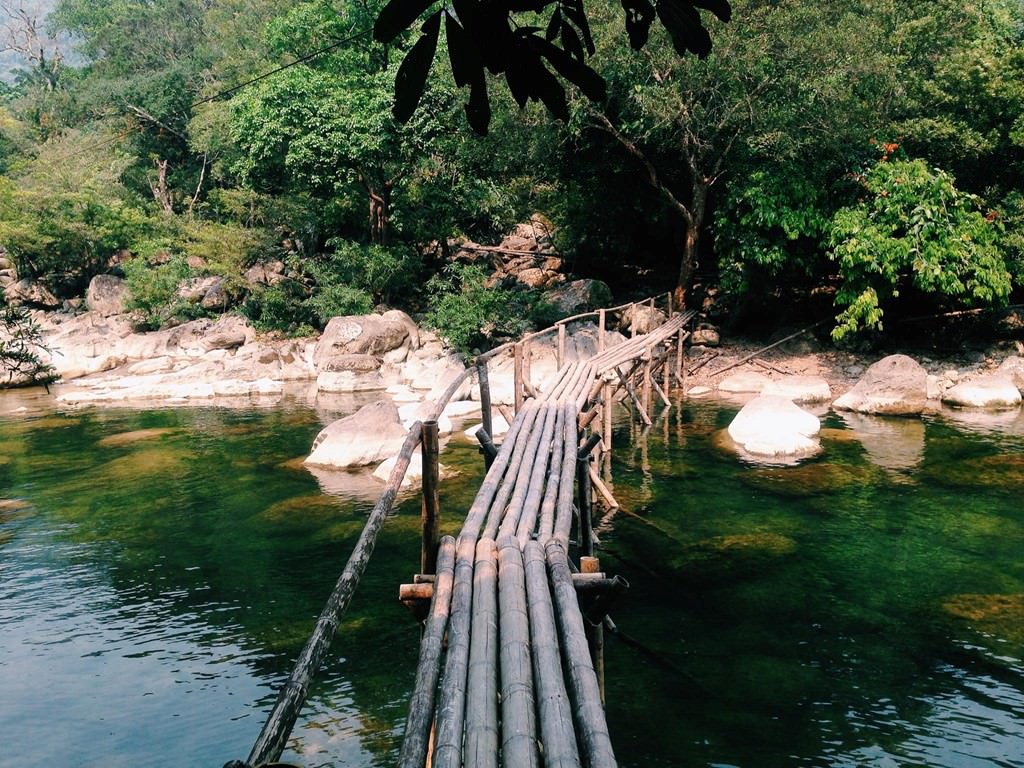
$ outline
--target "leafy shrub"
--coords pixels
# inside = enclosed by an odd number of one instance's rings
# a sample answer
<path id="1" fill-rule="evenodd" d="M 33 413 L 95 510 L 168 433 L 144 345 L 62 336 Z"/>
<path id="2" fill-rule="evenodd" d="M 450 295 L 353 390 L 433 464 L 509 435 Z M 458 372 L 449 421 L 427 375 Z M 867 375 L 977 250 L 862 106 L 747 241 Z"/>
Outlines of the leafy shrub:
<path id="1" fill-rule="evenodd" d="M 308 298 L 301 286 L 293 281 L 285 281 L 276 285 L 265 287 L 253 290 L 240 307 L 242 314 L 250 320 L 259 332 L 279 332 L 294 336 L 311 335 L 314 331 L 312 325 L 314 318 L 308 303 Z"/>
<path id="2" fill-rule="evenodd" d="M 46 351 L 43 345 L 41 331 L 26 307 L 5 305 L 0 310 L 0 373 L 3 377 L 0 381 L 0 386 L 13 386 L 39 384 L 45 386 L 56 381 L 58 377 L 53 367 L 42 359 L 42 354 Z"/>
<path id="3" fill-rule="evenodd" d="M 860 178 L 866 196 L 856 205 L 839 210 L 832 219 L 830 238 L 832 257 L 838 264 L 842 281 L 835 300 L 843 309 L 831 334 L 836 341 L 862 329 L 881 329 L 885 307 L 900 295 L 901 288 L 911 287 L 923 293 L 946 297 L 967 305 L 996 304 L 1006 300 L 1012 283 L 999 247 L 997 227 L 978 210 L 978 199 L 957 189 L 950 174 L 931 168 L 922 160 L 882 160 Z"/>
<path id="4" fill-rule="evenodd" d="M 129 293 L 126 308 L 139 311 L 141 315 L 140 327 L 150 329 L 159 328 L 172 318 L 193 319 L 202 310 L 194 305 L 176 298 L 177 288 L 181 282 L 190 278 L 193 274 L 184 257 L 180 255 L 161 265 L 151 266 L 142 257 L 135 257 L 124 264 L 124 270 Z"/>
<path id="5" fill-rule="evenodd" d="M 363 290 L 346 285 L 336 284 L 322 287 L 306 300 L 305 306 L 309 308 L 315 316 L 321 327 L 325 326 L 332 317 L 339 316 L 369 314 L 373 308 L 373 304 L 371 296 Z"/>
<path id="6" fill-rule="evenodd" d="M 340 238 L 335 238 L 327 242 L 335 250 L 319 260 L 308 262 L 306 270 L 322 288 L 338 284 L 346 284 L 369 294 L 372 301 L 389 303 L 408 298 L 418 284 L 421 268 L 418 256 L 407 247 L 385 247 L 378 245 L 365 245 Z"/>
<path id="7" fill-rule="evenodd" d="M 427 325 L 433 328 L 455 348 L 467 354 L 475 348 L 490 348 L 511 337 L 517 337 L 529 329 L 530 302 L 523 293 L 503 288 L 486 286 L 487 274 L 480 266 L 452 264 L 428 281 L 429 308 L 425 318 Z"/>

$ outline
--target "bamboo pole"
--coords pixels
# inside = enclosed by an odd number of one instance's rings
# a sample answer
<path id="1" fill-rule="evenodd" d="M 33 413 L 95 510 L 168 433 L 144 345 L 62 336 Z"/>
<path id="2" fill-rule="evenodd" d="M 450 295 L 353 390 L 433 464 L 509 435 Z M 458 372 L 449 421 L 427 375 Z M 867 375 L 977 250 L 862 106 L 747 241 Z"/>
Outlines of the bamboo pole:
<path id="1" fill-rule="evenodd" d="M 437 581 L 429 586 L 433 591 L 430 610 L 421 642 L 415 682 L 399 759 L 399 768 L 424 768 L 429 746 L 431 726 L 434 719 L 434 702 L 440 667 L 444 636 L 448 621 L 454 574 L 455 539 L 447 535 L 440 543 L 437 564 Z"/>
<path id="2" fill-rule="evenodd" d="M 541 411 L 539 404 L 532 400 L 523 412 L 522 421 L 522 428 L 512 447 L 512 452 L 507 470 L 489 508 L 483 531 L 485 537 L 496 539 L 503 515 L 511 497 L 518 484 L 525 465 L 529 462 L 525 459 L 532 444 L 536 451 L 536 444 L 533 439 L 537 430 L 537 418 Z"/>
<path id="3" fill-rule="evenodd" d="M 276 761 L 281 754 L 308 693 L 309 687 L 329 648 L 341 619 L 345 613 L 373 552 L 376 540 L 391 509 L 415 448 L 420 441 L 423 426 L 417 421 L 410 429 L 382 495 L 371 512 L 349 559 L 318 619 L 316 626 L 300 655 L 287 682 L 282 689 L 247 759 L 248 763 L 253 766 Z"/>
<path id="4" fill-rule="evenodd" d="M 498 704 L 499 627 L 496 548 L 493 539 L 481 538 L 476 547 L 467 694 L 466 702 L 465 765 L 480 768 L 497 768 L 499 745 Z"/>
<path id="5" fill-rule="evenodd" d="M 562 406 L 565 412 L 563 420 L 563 452 L 561 460 L 562 469 L 556 506 L 556 516 L 553 537 L 568 543 L 573 517 L 573 498 L 577 445 L 577 410 L 573 404 L 567 403 Z"/>
<path id="6" fill-rule="evenodd" d="M 434 573 L 437 566 L 438 543 L 440 536 L 439 474 L 439 451 L 438 422 L 433 420 L 424 422 L 422 426 L 423 433 L 421 450 L 422 468 L 421 543 L 421 573 Z"/>
<path id="7" fill-rule="evenodd" d="M 545 768 L 580 768 L 580 757 L 572 720 L 572 713 L 564 680 L 552 598 L 548 582 L 544 552 L 541 544 L 536 541 L 526 543 L 524 554 L 532 650 L 533 675 L 537 688 L 536 694 Z"/>
<path id="8" fill-rule="evenodd" d="M 539 541 L 545 541 L 553 534 L 555 522 L 555 514 L 556 506 L 563 467 L 562 457 L 565 432 L 564 423 L 566 408 L 556 405 L 557 411 L 557 417 L 551 451 L 551 466 L 540 511 L 540 521 L 538 529 L 538 537 Z"/>
<path id="9" fill-rule="evenodd" d="M 497 455 L 498 451 L 490 435 L 482 425 L 474 434 L 481 447 L 481 452 L 483 453 L 485 461 L 485 469 L 489 471 Z"/>
<path id="10" fill-rule="evenodd" d="M 599 622 L 585 625 L 592 659 L 600 693 L 602 706 L 605 704 L 605 674 L 604 651 L 604 638 L 603 625 Z M 600 567 L 598 558 L 594 557 L 580 558 L 580 569 L 582 573 L 600 573 Z"/>
<path id="11" fill-rule="evenodd" d="M 530 631 L 526 595 L 525 570 L 519 543 L 513 537 L 506 537 L 499 542 L 499 574 L 498 585 L 501 622 L 500 650 L 502 735 L 501 740 L 502 757 L 504 765 L 517 768 L 537 768 L 539 764 L 530 644 Z"/>
<path id="12" fill-rule="evenodd" d="M 461 534 L 456 544 L 456 557 L 448 636 L 448 649 L 438 699 L 435 729 L 435 739 L 432 768 L 462 768 L 466 689 L 470 644 L 472 585 L 476 545 L 473 539 Z"/>
<path id="13" fill-rule="evenodd" d="M 593 553 L 592 508 L 592 488 L 590 480 L 590 456 L 588 451 L 585 455 L 582 451 L 577 460 L 578 506 L 579 514 L 578 545 L 581 553 L 590 557 Z"/>
<path id="14" fill-rule="evenodd" d="M 618 375 L 624 389 L 637 407 L 643 422 L 648 426 L 652 424 L 650 417 L 646 410 L 644 409 L 639 397 L 626 377 L 618 370 Z"/>
<path id="15" fill-rule="evenodd" d="M 645 413 L 650 414 L 652 381 L 652 355 L 649 347 L 644 354 L 643 376 L 642 381 L 642 399 L 643 409 Z"/>
<path id="16" fill-rule="evenodd" d="M 592 662 L 575 591 L 573 587 L 567 555 L 563 543 L 554 538 L 544 547 L 556 610 L 556 617 L 565 660 L 570 693 L 585 763 L 590 768 L 616 768 L 616 762 L 601 700 L 599 684 Z"/>
<path id="17" fill-rule="evenodd" d="M 557 325 L 558 329 L 557 354 L 557 368 L 561 368 L 565 362 L 566 344 L 566 327 L 564 323 L 560 323 Z"/>
<path id="18" fill-rule="evenodd" d="M 600 354 L 605 351 L 606 342 L 605 338 L 606 332 L 606 311 L 602 308 L 599 312 L 598 339 L 598 353 Z"/>
<path id="19" fill-rule="evenodd" d="M 659 391 L 668 406 L 672 404 L 668 399 L 666 393 L 670 391 L 671 385 L 671 367 L 669 363 L 672 353 L 672 345 L 671 338 L 665 342 L 665 350 L 661 367 L 663 375 L 662 389 Z"/>
<path id="20" fill-rule="evenodd" d="M 523 405 L 523 349 L 521 343 L 517 343 L 514 347 L 514 411 L 517 415 L 522 409 Z"/>
<path id="21" fill-rule="evenodd" d="M 528 340 L 522 341 L 522 380 L 524 393 L 536 398 L 537 394 L 532 382 L 532 346 Z"/>
<path id="22" fill-rule="evenodd" d="M 620 506 L 615 499 L 606 484 L 602 481 L 595 468 L 591 465 L 590 470 L 590 478 L 593 486 L 604 500 L 607 506 L 611 510 L 620 509 Z"/>
<path id="23" fill-rule="evenodd" d="M 476 365 L 481 407 L 482 425 L 488 436 L 494 435 L 492 417 L 491 398 L 488 369 L 486 361 L 478 361 Z"/>

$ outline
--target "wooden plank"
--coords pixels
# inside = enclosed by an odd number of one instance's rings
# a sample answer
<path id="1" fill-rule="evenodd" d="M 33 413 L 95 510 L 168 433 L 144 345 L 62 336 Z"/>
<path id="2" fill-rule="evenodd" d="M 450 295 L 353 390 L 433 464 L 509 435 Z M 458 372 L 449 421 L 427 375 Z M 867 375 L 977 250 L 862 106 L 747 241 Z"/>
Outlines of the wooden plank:
<path id="1" fill-rule="evenodd" d="M 476 547 L 466 710 L 465 749 L 465 765 L 480 768 L 497 768 L 499 744 L 498 660 L 498 609 L 496 548 L 493 539 L 481 538 Z"/>
<path id="2" fill-rule="evenodd" d="M 428 751 L 431 727 L 434 719 L 434 704 L 445 633 L 448 622 L 454 577 L 455 539 L 447 535 L 440 543 L 437 564 L 437 578 L 434 584 L 429 585 L 433 590 L 430 610 L 421 642 L 419 659 L 399 761 L 399 768 L 424 768 Z"/>
<path id="3" fill-rule="evenodd" d="M 410 429 L 384 490 L 370 514 L 357 542 L 322 611 L 313 632 L 299 656 L 288 680 L 282 689 L 247 759 L 251 766 L 275 761 L 280 757 L 299 712 L 308 694 L 308 689 L 330 646 L 340 621 L 344 615 L 374 550 L 376 539 L 393 505 L 413 452 L 421 437 L 421 422 L 416 422 Z"/>
<path id="4" fill-rule="evenodd" d="M 609 735 L 597 677 L 590 655 L 589 647 L 575 591 L 573 587 L 567 554 L 563 544 L 558 539 L 551 539 L 544 548 L 555 606 L 555 611 L 561 644 L 567 668 L 568 688 L 572 703 L 585 765 L 589 768 L 615 768 L 617 764 Z"/>
<path id="5" fill-rule="evenodd" d="M 518 543 L 512 536 L 499 540 L 499 576 L 498 585 L 501 622 L 500 644 L 501 710 L 501 736 L 502 764 L 511 768 L 538 768 L 539 761 L 530 641 L 529 617 L 527 607 L 524 563 Z"/>
<path id="6" fill-rule="evenodd" d="M 563 673 L 552 599 L 549 586 L 543 546 L 535 540 L 526 544 L 524 555 L 532 649 L 532 658 L 544 764 L 545 768 L 580 768 L 580 757 L 572 720 L 572 712 Z"/>

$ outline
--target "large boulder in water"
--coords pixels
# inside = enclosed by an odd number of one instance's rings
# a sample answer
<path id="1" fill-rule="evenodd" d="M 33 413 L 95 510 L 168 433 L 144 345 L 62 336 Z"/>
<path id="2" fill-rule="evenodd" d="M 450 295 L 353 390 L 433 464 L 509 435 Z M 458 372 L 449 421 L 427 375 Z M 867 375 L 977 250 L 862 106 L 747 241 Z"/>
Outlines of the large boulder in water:
<path id="1" fill-rule="evenodd" d="M 919 415 L 927 404 L 927 370 L 907 355 L 891 355 L 871 365 L 853 388 L 834 402 L 833 406 L 838 409 L 866 413 L 893 415 Z"/>
<path id="2" fill-rule="evenodd" d="M 316 347 L 314 361 L 318 370 L 326 370 L 330 361 L 335 357 L 350 355 L 371 355 L 380 356 L 410 343 L 410 326 L 399 316 L 361 315 L 357 316 L 334 317 L 328 323 Z"/>
<path id="3" fill-rule="evenodd" d="M 816 416 L 800 408 L 787 398 L 773 395 L 759 395 L 746 404 L 737 415 L 728 428 L 728 434 L 742 450 L 755 456 L 771 457 L 806 456 L 816 453 L 821 445 L 815 437 L 820 429 L 820 421 Z"/>
<path id="4" fill-rule="evenodd" d="M 1015 409 L 1022 403 L 1021 394 L 1010 375 L 994 374 L 996 375 L 980 376 L 965 382 L 958 383 L 943 394 L 942 399 L 944 404 L 962 407 L 971 407 L 991 409 Z"/>
<path id="5" fill-rule="evenodd" d="M 368 465 L 383 461 L 399 451 L 408 433 L 402 423 L 397 408 L 392 402 L 382 400 L 367 405 L 352 415 L 335 421 L 323 429 L 314 440 L 311 453 L 303 463 L 313 466 L 340 468 Z"/>

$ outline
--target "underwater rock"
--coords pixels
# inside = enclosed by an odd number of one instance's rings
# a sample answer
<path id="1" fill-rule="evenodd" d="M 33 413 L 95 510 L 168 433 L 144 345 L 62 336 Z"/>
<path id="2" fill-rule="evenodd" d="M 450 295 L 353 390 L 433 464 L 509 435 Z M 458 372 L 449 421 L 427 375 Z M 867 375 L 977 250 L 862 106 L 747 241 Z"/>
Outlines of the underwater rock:
<path id="1" fill-rule="evenodd" d="M 417 451 L 412 454 L 409 465 L 401 484 L 402 489 L 418 488 L 422 483 L 423 465 L 421 451 Z M 382 482 L 387 482 L 397 462 L 397 455 L 384 461 L 373 471 L 373 477 Z M 444 465 L 438 464 L 439 478 L 444 479 L 451 477 L 453 473 Z"/>
<path id="2" fill-rule="evenodd" d="M 925 475 L 931 481 L 954 487 L 973 487 L 998 488 L 1015 492 L 1024 491 L 1024 454 L 1002 454 L 964 459 L 926 468 Z"/>
<path id="3" fill-rule="evenodd" d="M 728 428 L 728 434 L 742 450 L 757 457 L 798 456 L 809 456 L 820 450 L 820 443 L 813 437 L 820 429 L 819 419 L 796 405 L 787 398 L 770 395 L 760 395 L 746 404 L 736 416 Z"/>
<path id="4" fill-rule="evenodd" d="M 689 582 L 718 584 L 761 575 L 765 569 L 795 552 L 797 547 L 794 540 L 780 534 L 768 532 L 726 535 L 703 540 L 685 547 L 683 552 L 672 558 L 669 564 L 675 575 Z"/>
<path id="5" fill-rule="evenodd" d="M 892 418 L 850 412 L 842 413 L 842 418 L 858 441 L 862 444 L 869 459 L 876 465 L 884 469 L 900 472 L 918 467 L 923 460 L 925 449 L 925 426 L 921 421 Z"/>
<path id="6" fill-rule="evenodd" d="M 835 401 L 833 405 L 836 409 L 867 413 L 894 415 L 919 415 L 927 404 L 927 371 L 907 355 L 890 355 L 871 365 L 853 388 Z"/>
<path id="7" fill-rule="evenodd" d="M 791 467 L 765 468 L 754 469 L 741 476 L 741 481 L 751 487 L 785 496 L 798 497 L 809 497 L 840 492 L 849 487 L 865 485 L 877 481 L 881 474 L 862 466 L 831 463 L 817 463 L 813 462 Z"/>
<path id="8" fill-rule="evenodd" d="M 999 637 L 1014 643 L 1024 643 L 1024 594 L 1012 594 L 1008 595 L 996 594 L 960 594 L 951 597 L 943 603 L 942 608 L 947 614 L 972 622 L 979 630 Z"/>
<path id="9" fill-rule="evenodd" d="M 178 430 L 169 428 L 152 428 L 121 433 L 110 435 L 101 439 L 97 443 L 98 446 L 107 447 L 116 447 L 159 438 L 165 435 L 172 434 Z"/>

